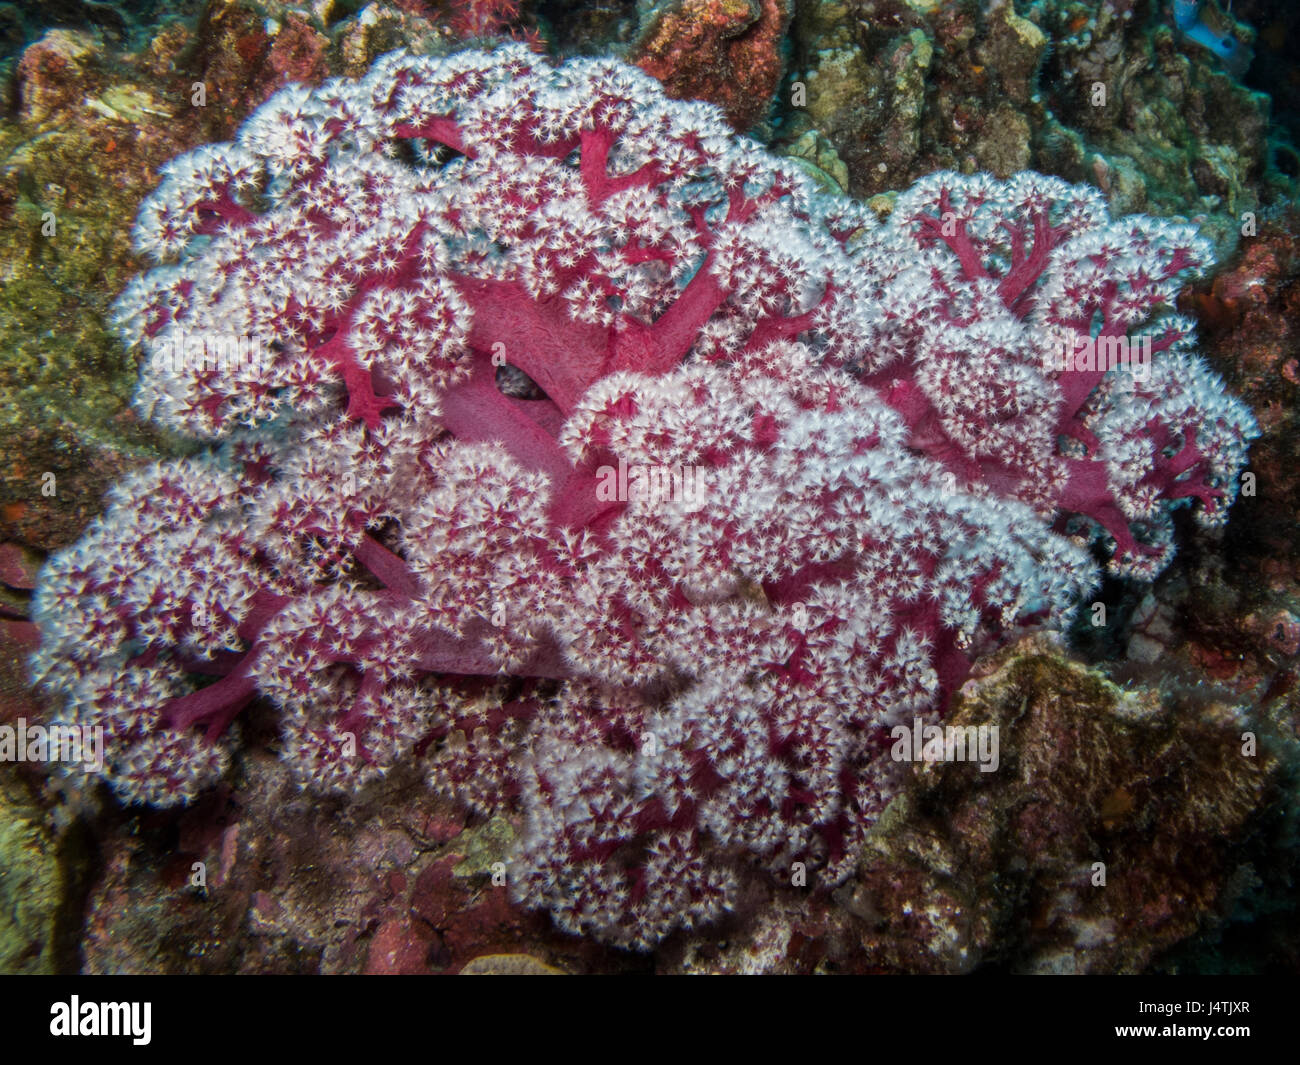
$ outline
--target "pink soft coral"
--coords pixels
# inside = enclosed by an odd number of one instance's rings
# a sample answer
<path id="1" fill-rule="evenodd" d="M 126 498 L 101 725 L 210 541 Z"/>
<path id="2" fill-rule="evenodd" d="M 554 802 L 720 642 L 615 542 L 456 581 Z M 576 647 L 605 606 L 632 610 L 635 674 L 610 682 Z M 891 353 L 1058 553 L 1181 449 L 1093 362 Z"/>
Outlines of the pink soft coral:
<path id="1" fill-rule="evenodd" d="M 756 860 L 784 877 L 800 861 L 830 884 L 844 875 L 902 771 L 886 754 L 891 726 L 934 717 L 971 658 L 1023 620 L 1060 624 L 1097 577 L 1087 544 L 1102 529 L 1118 543 L 1117 567 L 1148 574 L 1167 552 L 1170 507 L 1193 497 L 1205 519 L 1220 521 L 1253 424 L 1188 350 L 1188 323 L 1159 324 L 1149 376 L 1065 369 L 1048 362 L 1057 332 L 1118 334 L 1143 324 L 1205 252 L 1190 230 L 1142 219 L 1110 223 L 1095 193 L 1031 174 L 1005 182 L 938 174 L 903 195 L 885 225 L 853 202 L 823 200 L 796 168 L 735 137 L 712 106 L 668 101 L 651 78 L 612 60 L 576 60 L 554 69 L 520 45 L 435 59 L 388 55 L 364 79 L 282 91 L 247 121 L 236 140 L 175 159 L 137 222 L 137 246 L 161 263 L 133 283 L 119 305 L 123 335 L 147 355 L 138 403 L 159 422 L 218 446 L 129 476 L 82 541 L 50 561 L 37 598 L 45 641 L 36 668 L 75 721 L 108 730 L 107 778 L 128 800 L 183 802 L 222 771 L 236 715 L 256 696 L 278 708 L 284 755 L 314 787 L 355 788 L 429 741 L 433 783 L 481 811 L 513 803 L 524 825 L 511 879 L 518 898 L 550 908 L 564 926 L 640 947 L 729 906 L 740 870 Z"/>

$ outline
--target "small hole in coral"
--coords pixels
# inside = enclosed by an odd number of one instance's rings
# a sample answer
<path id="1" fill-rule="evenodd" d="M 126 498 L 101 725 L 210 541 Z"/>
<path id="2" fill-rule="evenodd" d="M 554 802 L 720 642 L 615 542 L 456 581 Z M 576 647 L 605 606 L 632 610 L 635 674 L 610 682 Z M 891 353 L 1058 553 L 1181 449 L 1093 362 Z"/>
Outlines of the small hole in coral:
<path id="1" fill-rule="evenodd" d="M 511 398 L 527 400 L 539 400 L 548 398 L 545 392 L 525 373 L 517 367 L 508 363 L 497 367 L 495 378 L 497 388 L 502 394 Z"/>

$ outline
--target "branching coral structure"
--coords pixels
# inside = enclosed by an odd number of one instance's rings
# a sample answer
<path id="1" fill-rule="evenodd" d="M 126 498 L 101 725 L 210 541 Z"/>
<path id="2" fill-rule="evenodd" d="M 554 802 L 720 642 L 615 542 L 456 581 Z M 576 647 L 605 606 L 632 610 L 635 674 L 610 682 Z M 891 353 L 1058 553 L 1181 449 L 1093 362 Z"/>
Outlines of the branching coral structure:
<path id="1" fill-rule="evenodd" d="M 105 777 L 128 802 L 185 803 L 226 769 L 240 713 L 257 698 L 279 715 L 282 754 L 312 789 L 353 789 L 420 752 L 434 786 L 480 812 L 510 806 L 523 826 L 509 878 L 517 899 L 550 910 L 562 927 L 641 949 L 732 907 L 745 870 L 806 868 L 821 886 L 843 879 L 904 769 L 888 757 L 893 725 L 935 719 L 972 658 L 1023 625 L 1061 626 L 1098 581 L 1100 551 L 1118 573 L 1150 578 L 1170 556 L 1172 510 L 1186 504 L 1205 523 L 1223 522 L 1255 424 L 1194 355 L 1190 324 L 1167 310 L 1180 281 L 1208 260 L 1192 229 L 1140 217 L 1111 221 L 1096 192 L 1028 173 L 1007 181 L 937 173 L 901 195 L 885 222 L 852 200 L 824 198 L 799 169 L 735 134 L 712 105 L 670 101 L 651 77 L 611 59 L 551 64 L 517 44 L 436 59 L 389 54 L 362 79 L 280 91 L 229 142 L 175 159 L 136 222 L 136 247 L 158 264 L 131 283 L 116 309 L 124 340 L 143 355 L 138 407 L 162 425 L 209 443 L 205 451 L 130 474 L 80 542 L 51 559 L 36 595 L 43 640 L 34 668 L 71 723 L 105 728 Z"/>

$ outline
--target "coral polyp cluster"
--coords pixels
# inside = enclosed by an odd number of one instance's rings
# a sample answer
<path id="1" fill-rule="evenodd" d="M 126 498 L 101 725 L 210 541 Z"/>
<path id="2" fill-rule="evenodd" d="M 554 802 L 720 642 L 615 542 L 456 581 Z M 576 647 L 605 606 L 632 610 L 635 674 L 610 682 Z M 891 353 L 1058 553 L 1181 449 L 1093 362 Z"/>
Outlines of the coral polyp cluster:
<path id="1" fill-rule="evenodd" d="M 248 119 L 235 141 L 182 155 L 140 213 L 135 242 L 159 264 L 132 283 L 117 307 L 123 338 L 143 354 L 140 410 L 209 447 L 127 477 L 81 542 L 51 559 L 37 596 L 44 640 L 35 669 L 75 722 L 107 730 L 106 778 L 127 801 L 185 803 L 223 771 L 241 710 L 259 698 L 279 714 L 282 753 L 311 788 L 353 790 L 420 751 L 434 786 L 481 812 L 513 806 L 524 825 L 510 880 L 519 899 L 551 909 L 562 926 L 638 948 L 725 911 L 746 868 L 806 866 L 824 886 L 845 876 L 903 770 L 887 756 L 892 725 L 935 718 L 972 659 L 1024 624 L 1062 625 L 1099 576 L 1091 549 L 1113 547 L 1115 570 L 1149 577 L 1170 555 L 1170 512 L 1189 503 L 1204 522 L 1223 521 L 1254 424 L 1191 352 L 1191 323 L 1164 313 L 1181 279 L 1207 259 L 1192 229 L 1141 219 L 1110 221 L 1096 193 L 1032 174 L 1006 181 L 939 173 L 903 194 L 885 223 L 853 201 L 824 199 L 800 170 L 734 134 L 713 106 L 669 101 L 652 78 L 612 60 L 575 60 L 556 67 L 516 45 L 436 59 L 390 54 L 363 79 L 281 91 Z M 1146 335 L 1151 358 L 1099 369 L 1082 354 Z"/>

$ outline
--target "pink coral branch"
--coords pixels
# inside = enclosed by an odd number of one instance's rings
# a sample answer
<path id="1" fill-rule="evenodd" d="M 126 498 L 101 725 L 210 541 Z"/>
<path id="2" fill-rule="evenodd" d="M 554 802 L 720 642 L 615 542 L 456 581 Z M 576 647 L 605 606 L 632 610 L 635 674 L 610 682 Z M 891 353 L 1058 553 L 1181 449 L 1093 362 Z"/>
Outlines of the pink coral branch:
<path id="1" fill-rule="evenodd" d="M 257 694 L 257 685 L 250 672 L 255 653 L 249 651 L 239 668 L 213 683 L 167 703 L 159 712 L 159 722 L 163 727 L 181 730 L 187 730 L 199 724 L 205 725 L 206 738 L 210 741 L 219 737 Z"/>

